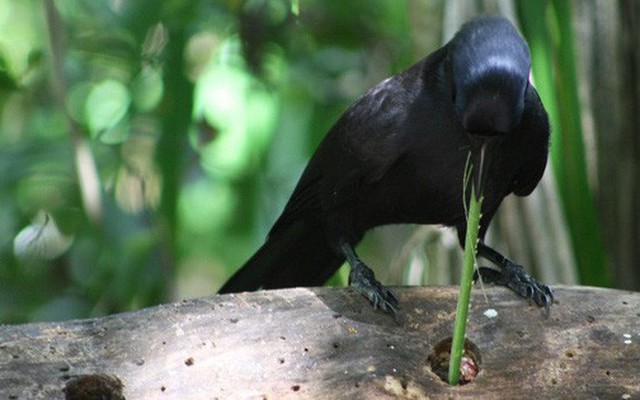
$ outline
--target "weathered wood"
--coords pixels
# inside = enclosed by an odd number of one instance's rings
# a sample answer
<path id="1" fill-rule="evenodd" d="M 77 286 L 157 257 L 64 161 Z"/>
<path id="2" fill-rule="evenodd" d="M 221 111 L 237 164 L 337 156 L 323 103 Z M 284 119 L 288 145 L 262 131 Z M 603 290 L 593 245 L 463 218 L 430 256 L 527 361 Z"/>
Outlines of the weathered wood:
<path id="1" fill-rule="evenodd" d="M 427 362 L 435 344 L 451 336 L 457 287 L 396 288 L 402 302 L 397 320 L 371 309 L 363 297 L 346 289 L 323 288 L 283 290 L 220 296 L 177 303 L 96 319 L 55 323 L 39 323 L 0 327 L 0 399 L 64 399 L 63 387 L 71 378 L 88 374 L 104 374 L 116 377 L 124 384 L 123 394 L 128 399 L 176 399 L 303 398 L 326 399 L 349 398 L 638 398 L 640 394 L 640 293 L 580 287 L 556 288 L 557 303 L 553 306 L 550 317 L 545 319 L 541 312 L 502 288 L 486 288 L 487 303 L 480 289 L 475 287 L 467 336 L 479 349 L 481 361 L 478 379 L 463 387 L 450 387 L 433 374 Z M 499 314 L 492 319 L 483 314 L 491 307 Z"/>

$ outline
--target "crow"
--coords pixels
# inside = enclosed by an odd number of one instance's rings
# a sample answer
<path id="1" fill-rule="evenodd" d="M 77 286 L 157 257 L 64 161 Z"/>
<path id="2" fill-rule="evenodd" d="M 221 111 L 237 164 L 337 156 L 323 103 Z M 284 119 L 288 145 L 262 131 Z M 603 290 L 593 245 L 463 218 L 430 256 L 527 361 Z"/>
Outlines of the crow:
<path id="1" fill-rule="evenodd" d="M 346 260 L 350 266 L 349 284 L 368 299 L 375 308 L 394 314 L 398 306 L 398 297 L 376 280 L 374 273 L 359 257 L 354 248 L 369 229 L 388 224 L 436 224 L 456 228 L 462 247 L 466 231 L 465 203 L 470 199 L 463 181 L 468 158 L 475 167 L 473 181 L 481 186 L 483 198 L 477 255 L 494 263 L 494 268 L 482 267 L 477 272 L 484 280 L 505 286 L 547 310 L 554 300 L 550 288 L 527 274 L 523 268 L 484 243 L 487 228 L 503 199 L 511 193 L 520 196 L 528 196 L 540 181 L 547 163 L 550 132 L 548 117 L 538 94 L 528 79 L 531 66 L 529 49 L 525 41 L 506 18 L 491 16 L 468 21 L 447 44 L 407 69 L 383 81 L 360 97 L 331 128 L 311 158 L 284 209 L 269 233 L 266 242 L 230 279 L 218 293 L 228 293 L 264 289 L 322 285 Z"/>

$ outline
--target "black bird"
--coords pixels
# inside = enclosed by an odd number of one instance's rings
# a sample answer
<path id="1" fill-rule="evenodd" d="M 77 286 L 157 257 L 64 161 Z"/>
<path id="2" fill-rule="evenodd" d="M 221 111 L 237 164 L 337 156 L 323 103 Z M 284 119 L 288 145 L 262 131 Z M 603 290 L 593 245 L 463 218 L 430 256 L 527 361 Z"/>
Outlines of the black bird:
<path id="1" fill-rule="evenodd" d="M 392 313 L 396 311 L 398 298 L 376 280 L 373 271 L 360 260 L 354 249 L 368 229 L 387 224 L 439 224 L 456 228 L 462 247 L 466 231 L 464 196 L 463 177 L 469 153 L 473 165 L 479 165 L 483 154 L 483 168 L 475 168 L 475 180 L 482 174 L 483 201 L 478 255 L 494 263 L 498 269 L 483 268 L 479 270 L 484 280 L 507 286 L 518 294 L 548 309 L 553 301 L 552 290 L 527 274 L 522 268 L 485 244 L 483 240 L 490 222 L 504 197 L 512 193 L 521 196 L 530 194 L 541 178 L 547 162 L 550 129 L 547 115 L 535 88 L 529 83 L 530 57 L 527 44 L 508 20 L 500 17 L 485 17 L 467 22 L 450 42 L 406 70 L 383 81 L 366 93 L 349 108 L 330 130 L 310 160 L 281 215 L 272 228 L 265 243 L 221 289 L 220 293 L 301 286 L 321 286 L 347 260 L 351 267 L 349 278 L 350 285 L 367 297 L 374 307 Z"/>

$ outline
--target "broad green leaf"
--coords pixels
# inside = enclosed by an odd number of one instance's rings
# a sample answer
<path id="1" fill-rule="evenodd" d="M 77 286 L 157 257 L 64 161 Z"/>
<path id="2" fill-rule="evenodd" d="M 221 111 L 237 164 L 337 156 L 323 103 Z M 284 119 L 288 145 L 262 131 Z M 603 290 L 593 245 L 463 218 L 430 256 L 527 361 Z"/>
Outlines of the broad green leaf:
<path id="1" fill-rule="evenodd" d="M 126 114 L 129 108 L 131 101 L 130 93 L 126 87 L 120 82 L 113 80 L 106 80 L 97 84 L 91 89 L 86 102 L 86 110 L 87 120 L 91 133 L 94 138 L 99 138 L 102 133 L 116 126 Z"/>

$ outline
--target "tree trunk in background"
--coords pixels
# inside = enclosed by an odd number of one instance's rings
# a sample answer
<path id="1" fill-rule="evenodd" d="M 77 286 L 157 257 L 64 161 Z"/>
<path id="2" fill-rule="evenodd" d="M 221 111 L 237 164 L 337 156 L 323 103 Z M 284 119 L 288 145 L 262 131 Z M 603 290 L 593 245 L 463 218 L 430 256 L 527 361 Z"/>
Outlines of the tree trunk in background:
<path id="1" fill-rule="evenodd" d="M 640 232 L 638 220 L 640 216 L 640 141 L 638 137 L 640 128 L 640 3 L 633 1 L 613 2 L 598 0 L 583 2 L 574 2 L 576 26 L 579 32 L 576 36 L 582 87 L 582 95 L 587 97 L 585 113 L 591 113 L 592 124 L 585 129 L 591 128 L 595 153 L 596 184 L 595 189 L 600 220 L 607 253 L 615 287 L 635 289 L 640 288 L 640 270 L 636 267 L 640 261 Z"/>
<path id="2" fill-rule="evenodd" d="M 610 202 L 620 205 L 615 220 L 607 221 L 607 225 L 611 226 L 612 234 L 608 237 L 612 246 L 617 287 L 629 287 L 637 289 L 640 287 L 640 271 L 637 266 L 640 262 L 640 229 L 639 225 L 640 213 L 640 60 L 640 2 L 627 0 L 619 3 L 621 20 L 621 52 L 619 60 L 621 67 L 622 91 L 621 136 L 618 146 L 621 151 L 617 153 L 608 153 L 602 164 L 602 172 L 606 171 L 604 164 L 614 165 L 618 167 L 618 171 L 612 171 L 618 178 L 617 192 L 610 198 L 603 198 L 603 209 Z M 605 184 L 612 176 L 601 175 Z M 615 232 L 616 227 L 623 228 L 619 233 Z M 606 126 L 602 132 L 606 134 Z"/>

